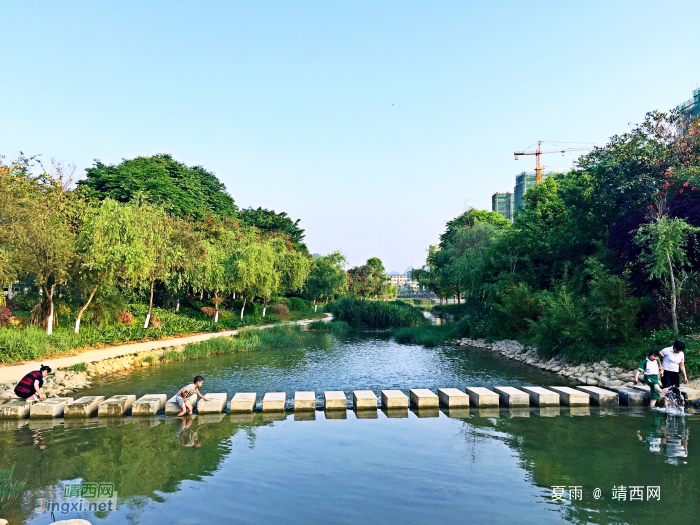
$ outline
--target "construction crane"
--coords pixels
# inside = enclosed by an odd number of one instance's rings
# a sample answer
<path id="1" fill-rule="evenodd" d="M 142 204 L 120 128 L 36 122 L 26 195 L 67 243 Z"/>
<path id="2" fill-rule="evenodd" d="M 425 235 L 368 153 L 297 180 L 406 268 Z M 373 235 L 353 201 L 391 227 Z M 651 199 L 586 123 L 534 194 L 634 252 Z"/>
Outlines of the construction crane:
<path id="1" fill-rule="evenodd" d="M 536 182 L 538 186 L 542 181 L 542 171 L 544 168 L 541 164 L 540 156 L 543 154 L 556 153 L 562 153 L 574 151 L 589 151 L 593 149 L 593 147 L 571 148 L 556 150 L 541 151 L 541 147 L 542 141 L 537 141 L 537 148 L 535 152 L 514 152 L 515 160 L 517 160 L 520 155 L 536 155 Z"/>

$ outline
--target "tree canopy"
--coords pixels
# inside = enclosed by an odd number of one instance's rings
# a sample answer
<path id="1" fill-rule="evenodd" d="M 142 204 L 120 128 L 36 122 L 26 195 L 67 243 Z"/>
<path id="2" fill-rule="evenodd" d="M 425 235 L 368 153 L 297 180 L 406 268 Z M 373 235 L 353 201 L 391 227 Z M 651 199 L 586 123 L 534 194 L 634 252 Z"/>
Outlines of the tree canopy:
<path id="1" fill-rule="evenodd" d="M 236 216 L 237 208 L 232 197 L 227 193 L 225 187 L 214 174 L 199 166 L 189 167 L 175 160 L 169 154 L 158 154 L 150 157 L 139 157 L 123 161 L 117 165 L 106 165 L 99 161 L 95 161 L 95 165 L 86 169 L 86 178 L 77 182 L 79 190 L 88 196 L 100 199 L 110 198 L 120 202 L 128 202 L 137 198 L 163 208 L 174 216 L 184 218 L 189 217 L 200 220 L 204 219 L 207 215 L 228 216 Z"/>

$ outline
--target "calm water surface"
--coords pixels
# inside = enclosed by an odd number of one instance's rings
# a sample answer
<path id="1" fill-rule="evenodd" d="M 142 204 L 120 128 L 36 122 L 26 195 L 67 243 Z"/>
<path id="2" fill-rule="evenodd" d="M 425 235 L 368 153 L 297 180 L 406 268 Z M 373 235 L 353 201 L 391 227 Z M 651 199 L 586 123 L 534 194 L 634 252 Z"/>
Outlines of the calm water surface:
<path id="1" fill-rule="evenodd" d="M 326 414 L 319 410 L 309 414 L 196 416 L 189 426 L 176 418 L 122 419 L 113 420 L 0 422 L 0 469 L 14 466 L 13 481 L 25 484 L 18 498 L 3 501 L 0 516 L 14 523 L 48 524 L 53 521 L 51 514 L 34 512 L 42 498 L 60 502 L 79 501 L 62 497 L 67 483 L 113 482 L 118 493 L 118 510 L 104 513 L 54 512 L 56 519 L 83 518 L 95 523 L 122 524 L 301 523 L 361 524 L 505 523 L 697 523 L 700 515 L 700 445 L 700 418 L 671 416 L 646 409 L 591 409 L 587 415 L 569 411 L 480 411 L 473 408 L 467 412 L 419 411 Z M 197 373 L 204 374 L 210 391 L 269 391 L 370 389 L 510 384 L 553 384 L 555 376 L 538 372 L 488 352 L 447 347 L 436 349 L 397 345 L 387 338 L 349 336 L 340 340 L 323 335 L 303 347 L 238 354 L 144 370 L 95 382 L 93 390 L 102 394 L 172 392 Z M 649 486 L 660 486 L 660 501 L 630 501 L 629 486 Z M 613 487 L 626 486 L 627 500 L 612 500 Z M 581 486 L 581 501 L 568 501 L 568 487 Z M 566 487 L 563 503 L 552 499 L 552 486 Z M 593 497 L 596 488 L 602 489 L 600 500 Z"/>

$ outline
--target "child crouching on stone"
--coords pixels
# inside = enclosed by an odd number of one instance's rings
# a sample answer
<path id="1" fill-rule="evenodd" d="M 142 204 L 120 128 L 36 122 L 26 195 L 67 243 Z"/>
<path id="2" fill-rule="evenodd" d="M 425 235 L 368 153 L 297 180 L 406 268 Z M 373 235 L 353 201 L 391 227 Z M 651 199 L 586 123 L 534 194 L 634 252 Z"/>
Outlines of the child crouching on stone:
<path id="1" fill-rule="evenodd" d="M 193 383 L 187 385 L 180 390 L 176 395 L 175 400 L 181 408 L 181 410 L 176 417 L 182 416 L 186 413 L 191 414 L 193 413 L 193 407 L 189 400 L 195 394 L 204 400 L 209 401 L 199 391 L 204 381 L 204 377 L 198 375 L 193 378 Z"/>
<path id="2" fill-rule="evenodd" d="M 657 401 L 666 393 L 668 389 L 662 389 L 660 384 L 659 377 L 663 372 L 663 368 L 660 364 L 660 353 L 658 349 L 653 349 L 648 352 L 648 357 L 643 361 L 635 372 L 634 382 L 638 384 L 639 373 L 644 372 L 644 383 L 650 387 L 651 393 L 650 407 L 655 407 Z"/>

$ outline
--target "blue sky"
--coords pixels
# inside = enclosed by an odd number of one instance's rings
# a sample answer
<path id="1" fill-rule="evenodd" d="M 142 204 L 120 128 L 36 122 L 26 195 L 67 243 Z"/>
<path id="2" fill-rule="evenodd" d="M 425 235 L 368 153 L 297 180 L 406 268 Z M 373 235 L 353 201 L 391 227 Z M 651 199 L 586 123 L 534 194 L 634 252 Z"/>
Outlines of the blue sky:
<path id="1" fill-rule="evenodd" d="M 516 173 L 534 168 L 532 156 L 514 162 L 512 153 L 537 141 L 604 143 L 609 136 L 626 131 L 650 109 L 666 110 L 687 99 L 700 81 L 700 36 L 687 21 L 700 18 L 700 2 L 605 1 L 597 2 L 125 2 L 0 2 L 3 25 L 0 42 L 3 76 L 0 85 L 0 152 L 10 159 L 21 151 L 74 164 L 79 177 L 95 158 L 110 164 L 136 156 L 167 152 L 188 165 L 200 164 L 217 174 L 240 206 L 264 206 L 301 219 L 311 252 L 343 251 L 353 266 L 378 255 L 390 271 L 424 263 L 427 245 L 435 243 L 446 222 L 471 206 L 488 209 L 493 191 L 511 191 Z M 545 166 L 560 169 L 571 166 L 574 154 L 546 156 Z"/>

